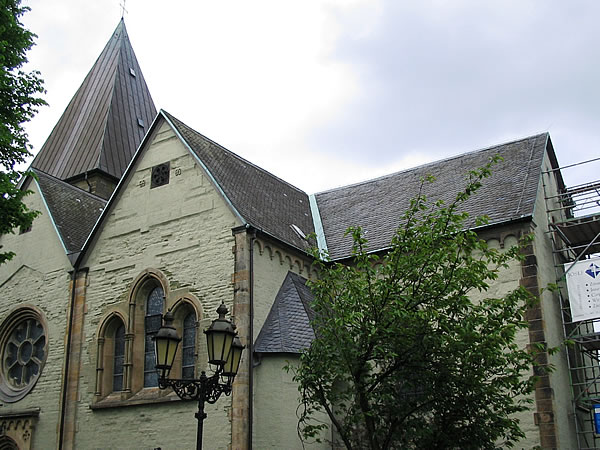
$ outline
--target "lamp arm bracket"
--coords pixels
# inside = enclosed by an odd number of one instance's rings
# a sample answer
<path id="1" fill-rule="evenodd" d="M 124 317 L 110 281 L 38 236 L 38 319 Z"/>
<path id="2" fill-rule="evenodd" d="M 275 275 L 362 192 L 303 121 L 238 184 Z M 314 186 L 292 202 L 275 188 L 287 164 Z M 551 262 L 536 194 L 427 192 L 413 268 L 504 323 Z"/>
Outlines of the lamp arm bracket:
<path id="1" fill-rule="evenodd" d="M 232 380 L 229 380 L 225 383 L 220 382 L 221 377 L 218 372 L 208 378 L 204 371 L 199 379 L 179 379 L 159 378 L 159 388 L 164 389 L 171 387 L 178 397 L 184 400 L 193 400 L 206 402 L 210 404 L 214 404 L 219 399 L 222 394 L 230 395 L 232 388 Z"/>

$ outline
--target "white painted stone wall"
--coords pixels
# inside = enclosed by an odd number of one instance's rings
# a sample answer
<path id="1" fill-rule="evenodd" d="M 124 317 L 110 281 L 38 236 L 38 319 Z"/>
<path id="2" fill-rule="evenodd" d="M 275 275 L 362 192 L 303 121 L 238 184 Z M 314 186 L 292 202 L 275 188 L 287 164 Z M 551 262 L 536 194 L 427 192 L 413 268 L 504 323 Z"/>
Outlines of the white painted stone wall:
<path id="1" fill-rule="evenodd" d="M 32 448 L 55 448 L 57 444 L 57 432 L 60 415 L 62 371 L 64 357 L 67 310 L 70 278 L 68 272 L 71 267 L 39 192 L 37 185 L 34 181 L 29 188 L 34 192 L 24 199 L 29 208 L 43 213 L 35 219 L 31 231 L 23 234 L 5 235 L 0 240 L 3 250 L 12 250 L 17 254 L 11 261 L 0 266 L 0 290 L 2 297 L 0 304 L 0 321 L 5 320 L 11 311 L 22 305 L 33 305 L 43 312 L 47 322 L 48 342 L 48 354 L 45 366 L 33 390 L 20 401 L 13 403 L 3 403 L 0 408 L 0 415 L 32 408 L 41 408 L 32 438 Z"/>
<path id="2" fill-rule="evenodd" d="M 498 279 L 493 282 L 488 290 L 484 292 L 471 292 L 470 296 L 475 301 L 479 301 L 485 298 L 500 298 L 506 295 L 518 287 L 521 276 L 521 263 L 515 260 L 510 262 L 509 267 L 500 269 Z M 534 421 L 535 405 L 533 403 L 529 409 L 517 415 L 522 431 L 525 433 L 526 437 L 516 445 L 516 448 L 523 448 L 527 449 L 532 448 L 539 444 L 539 431 L 537 426 Z M 526 348 L 529 344 L 529 337 L 528 330 L 524 329 L 519 331 L 516 338 L 516 343 L 522 348 Z M 518 244 L 518 236 L 514 233 L 513 235 L 504 236 L 503 249 L 507 250 Z M 501 249 L 500 243 L 498 239 L 490 239 L 486 241 L 490 248 Z M 534 375 L 532 370 L 529 375 Z M 535 398 L 532 393 L 530 398 Z"/>
<path id="3" fill-rule="evenodd" d="M 125 310 L 131 283 L 144 269 L 153 268 L 162 271 L 167 277 L 171 291 L 184 287 L 201 301 L 205 318 L 216 319 L 216 309 L 223 300 L 231 310 L 233 298 L 232 275 L 234 265 L 232 228 L 240 225 L 197 162 L 167 124 L 163 123 L 150 145 L 138 161 L 112 208 L 84 263 L 89 269 L 89 285 L 87 291 L 87 311 L 84 328 L 84 341 L 76 440 L 77 448 L 153 448 L 172 449 L 193 448 L 196 437 L 196 403 L 179 401 L 95 410 L 90 409 L 94 399 L 97 337 L 101 319 L 113 309 L 122 306 Z M 223 396 L 215 405 L 207 405 L 204 438 L 206 448 L 227 448 L 231 441 L 230 411 L 231 399 Z M 170 183 L 150 190 L 151 167 L 170 160 Z M 201 329 L 196 335 L 199 343 L 205 339 Z M 143 306 L 139 305 L 137 313 L 143 314 Z M 157 390 L 149 387 L 143 391 Z"/>
<path id="4" fill-rule="evenodd" d="M 547 342 L 550 347 L 557 347 L 561 350 L 548 360 L 555 366 L 555 370 L 550 375 L 550 380 L 553 391 L 555 420 L 558 436 L 558 443 L 560 448 L 577 448 L 577 440 L 574 421 L 570 378 L 564 341 L 564 335 L 560 302 L 557 294 L 544 290 L 541 297 L 541 302 L 544 321 L 544 329 Z M 540 195 L 536 199 L 534 218 L 536 224 L 534 246 L 538 267 L 538 279 L 540 288 L 545 288 L 548 284 L 557 282 L 557 273 L 555 269 L 548 223 L 547 206 L 543 196 L 556 198 L 558 191 L 554 174 L 542 174 L 538 191 Z M 552 169 L 547 156 L 544 161 L 542 171 L 548 171 Z M 560 211 L 552 214 L 560 216 Z"/>
<path id="5" fill-rule="evenodd" d="M 324 443 L 307 442 L 303 445 L 297 433 L 297 408 L 299 404 L 298 384 L 292 381 L 293 373 L 282 370 L 289 360 L 293 365 L 298 363 L 299 357 L 295 354 L 267 354 L 262 357 L 260 364 L 254 368 L 254 383 L 253 402 L 254 410 L 253 433 L 253 446 L 257 449 L 326 449 L 332 447 L 324 440 L 330 438 L 330 432 L 323 435 Z M 262 241 L 254 245 L 254 335 L 256 340 L 266 319 L 277 294 L 288 272 L 291 271 L 309 279 L 310 263 L 309 259 L 275 244 Z M 314 271 L 310 276 L 315 277 Z"/>
<path id="6" fill-rule="evenodd" d="M 297 410 L 299 403 L 298 385 L 292 379 L 293 373 L 284 371 L 283 367 L 289 362 L 293 365 L 299 362 L 298 355 L 288 354 L 270 354 L 264 356 L 260 365 L 255 368 L 255 380 L 254 407 L 257 412 L 253 436 L 253 444 L 255 449 L 274 449 L 301 450 L 305 448 L 310 450 L 331 449 L 331 429 L 321 435 L 322 442 L 307 441 L 303 444 L 297 433 Z M 324 414 L 321 420 L 327 423 L 328 419 Z"/>

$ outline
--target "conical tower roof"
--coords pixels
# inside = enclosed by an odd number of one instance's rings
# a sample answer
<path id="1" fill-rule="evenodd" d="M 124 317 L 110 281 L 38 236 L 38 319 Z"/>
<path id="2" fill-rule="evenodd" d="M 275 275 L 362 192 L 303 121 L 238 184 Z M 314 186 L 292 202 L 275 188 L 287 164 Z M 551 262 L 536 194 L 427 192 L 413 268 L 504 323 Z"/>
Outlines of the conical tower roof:
<path id="1" fill-rule="evenodd" d="M 71 101 L 42 148 L 32 163 L 33 167 L 62 180 L 70 180 L 89 172 L 100 172 L 117 179 L 121 177 L 156 114 L 156 109 L 132 48 L 123 19 L 121 19 L 112 36 Z"/>

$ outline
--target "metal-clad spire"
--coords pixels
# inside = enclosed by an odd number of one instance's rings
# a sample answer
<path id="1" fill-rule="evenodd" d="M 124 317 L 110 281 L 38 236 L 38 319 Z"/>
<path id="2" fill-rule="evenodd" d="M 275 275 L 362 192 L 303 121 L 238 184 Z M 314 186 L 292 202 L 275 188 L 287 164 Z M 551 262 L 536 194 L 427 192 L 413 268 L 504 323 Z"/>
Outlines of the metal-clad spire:
<path id="1" fill-rule="evenodd" d="M 44 145 L 34 160 L 31 166 L 62 180 L 73 180 L 92 170 L 119 180 L 156 114 L 156 109 L 131 45 L 123 19 L 121 19 L 112 36 L 51 133 Z"/>

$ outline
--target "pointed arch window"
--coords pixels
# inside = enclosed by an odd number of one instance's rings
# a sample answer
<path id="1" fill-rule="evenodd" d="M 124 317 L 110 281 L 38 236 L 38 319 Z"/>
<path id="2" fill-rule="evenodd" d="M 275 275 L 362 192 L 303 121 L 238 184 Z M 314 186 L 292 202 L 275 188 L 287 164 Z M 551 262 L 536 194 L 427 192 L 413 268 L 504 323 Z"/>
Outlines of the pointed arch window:
<path id="1" fill-rule="evenodd" d="M 182 370 L 182 379 L 189 379 L 194 378 L 195 373 L 196 355 L 196 316 L 194 312 L 189 312 L 185 317 L 183 321 L 183 327 Z"/>
<path id="2" fill-rule="evenodd" d="M 96 376 L 96 400 L 116 392 L 120 393 L 127 390 L 126 372 L 126 328 L 122 317 L 112 313 L 100 326 L 100 330 L 98 337 Z"/>
<path id="3" fill-rule="evenodd" d="M 155 361 L 153 336 L 157 333 L 160 328 L 164 304 L 164 293 L 162 287 L 156 287 L 150 291 L 146 302 L 145 323 L 145 348 L 144 371 L 144 387 L 154 387 L 158 386 L 158 375 L 155 369 Z"/>
<path id="4" fill-rule="evenodd" d="M 123 389 L 124 362 L 125 356 L 125 328 L 123 324 L 119 325 L 115 332 L 114 341 L 114 349 L 113 372 L 113 391 L 122 391 Z"/>

